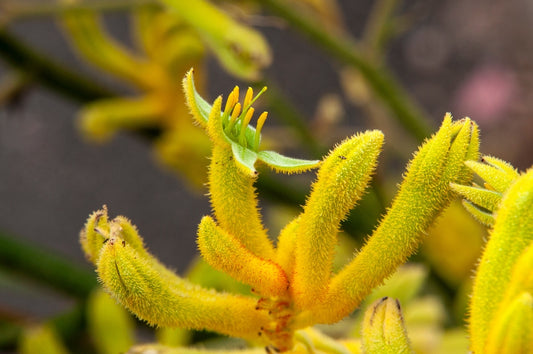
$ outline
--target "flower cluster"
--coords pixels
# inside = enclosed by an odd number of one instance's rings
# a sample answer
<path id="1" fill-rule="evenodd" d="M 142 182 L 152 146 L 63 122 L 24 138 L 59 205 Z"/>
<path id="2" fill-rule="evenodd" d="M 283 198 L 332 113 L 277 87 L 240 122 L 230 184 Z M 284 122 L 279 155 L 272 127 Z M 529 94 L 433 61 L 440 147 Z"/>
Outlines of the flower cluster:
<path id="1" fill-rule="evenodd" d="M 197 123 L 204 127 L 213 144 L 209 175 L 209 190 L 214 215 L 202 218 L 198 228 L 198 245 L 202 256 L 207 263 L 251 287 L 250 294 L 241 295 L 218 292 L 195 285 L 171 272 L 147 251 L 135 227 L 124 216 L 109 220 L 106 208 L 91 214 L 81 236 L 83 248 L 89 259 L 94 263 L 103 286 L 122 304 L 141 319 L 151 324 L 210 330 L 247 339 L 278 351 L 306 351 L 311 342 L 328 343 L 320 334 L 306 328 L 319 323 L 335 323 L 352 312 L 371 291 L 395 271 L 415 250 L 433 221 L 448 204 L 453 194 L 449 183 L 463 184 L 470 181 L 471 173 L 463 162 L 478 158 L 478 127 L 468 118 L 454 123 L 448 113 L 439 131 L 422 145 L 409 164 L 399 191 L 387 213 L 357 255 L 335 274 L 331 271 L 341 222 L 362 196 L 372 176 L 384 138 L 380 131 L 369 131 L 351 136 L 338 145 L 321 162 L 290 158 L 271 151 L 260 150 L 261 130 L 267 113 L 260 115 L 255 129 L 249 125 L 253 115 L 253 91 L 249 89 L 242 104 L 238 102 L 239 91 L 237 87 L 230 93 L 222 110 L 222 97 L 209 104 L 196 92 L 192 70 L 184 78 L 184 88 L 189 108 Z M 254 166 L 260 162 L 277 171 L 296 173 L 319 167 L 316 180 L 300 215 L 283 228 L 274 246 L 263 225 L 254 186 L 258 173 Z M 369 325 L 366 330 L 374 336 L 383 337 L 373 329 L 380 320 L 404 333 L 399 307 L 393 299 L 382 299 L 366 321 Z M 366 336 L 362 346 L 372 346 L 376 339 Z M 406 339 L 397 341 L 398 348 L 409 344 Z M 338 344 L 347 352 L 350 345 Z"/>

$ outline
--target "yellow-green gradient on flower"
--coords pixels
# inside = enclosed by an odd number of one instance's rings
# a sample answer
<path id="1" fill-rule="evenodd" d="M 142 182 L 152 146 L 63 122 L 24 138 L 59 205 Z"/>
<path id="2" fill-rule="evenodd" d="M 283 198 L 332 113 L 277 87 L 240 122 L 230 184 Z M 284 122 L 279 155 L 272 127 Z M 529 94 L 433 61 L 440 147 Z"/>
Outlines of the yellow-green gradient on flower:
<path id="1" fill-rule="evenodd" d="M 198 246 L 203 259 L 212 267 L 249 286 L 251 290 L 247 295 L 229 294 L 203 288 L 173 274 L 145 249 L 137 230 L 123 216 L 110 220 L 105 209 L 92 214 L 82 235 L 82 244 L 90 260 L 94 262 L 103 285 L 121 303 L 140 318 L 154 325 L 206 329 L 247 339 L 276 351 L 305 352 L 316 346 L 347 353 L 361 342 L 337 342 L 306 328 L 316 324 L 335 323 L 351 313 L 371 291 L 397 270 L 417 248 L 433 221 L 449 203 L 453 195 L 450 183 L 469 184 L 472 174 L 465 164 L 467 160 L 478 159 L 478 126 L 468 118 L 454 122 L 447 113 L 438 132 L 422 145 L 409 164 L 399 191 L 387 213 L 360 251 L 337 274 L 332 271 L 342 221 L 362 197 L 373 175 L 384 140 L 383 134 L 376 130 L 355 134 L 336 145 L 322 161 L 291 158 L 272 151 L 261 150 L 261 133 L 267 114 L 260 114 L 253 128 L 254 102 L 265 89 L 255 96 L 250 88 L 240 103 L 238 86 L 224 100 L 220 95 L 211 105 L 197 93 L 192 70 L 185 75 L 183 85 L 190 112 L 212 141 L 212 152 L 209 170 L 209 194 L 214 214 L 203 217 L 198 228 Z M 257 164 L 264 164 L 276 171 L 295 173 L 319 168 L 302 212 L 284 227 L 277 238 L 271 237 L 264 226 L 254 185 L 258 177 Z M 381 338 L 386 342 L 390 331 L 402 335 L 390 350 L 410 348 L 397 302 L 391 299 L 377 304 L 367 319 L 361 348 L 382 348 L 374 339 Z M 389 324 L 383 333 L 381 322 Z"/>

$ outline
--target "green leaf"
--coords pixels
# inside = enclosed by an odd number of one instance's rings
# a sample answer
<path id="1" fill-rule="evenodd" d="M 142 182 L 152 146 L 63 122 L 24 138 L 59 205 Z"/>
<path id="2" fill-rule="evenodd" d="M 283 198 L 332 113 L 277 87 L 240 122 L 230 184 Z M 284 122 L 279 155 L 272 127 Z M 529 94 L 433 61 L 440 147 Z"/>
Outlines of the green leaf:
<path id="1" fill-rule="evenodd" d="M 212 107 L 209 103 L 205 101 L 197 91 L 195 86 L 194 79 L 194 70 L 191 68 L 184 77 L 183 82 L 183 86 L 186 98 L 187 104 L 195 120 L 203 126 L 207 124 Z"/>
<path id="2" fill-rule="evenodd" d="M 289 173 L 294 173 L 307 171 L 316 167 L 320 164 L 320 160 L 309 160 L 293 158 L 285 156 L 273 151 L 261 151 L 257 154 L 259 160 L 263 162 L 268 166 L 277 171 Z"/>
<path id="3" fill-rule="evenodd" d="M 194 83 L 193 68 L 184 77 L 183 82 L 187 103 L 196 121 L 206 128 L 211 139 L 215 144 L 224 145 L 229 144 L 239 167 L 248 175 L 256 176 L 255 162 L 259 159 L 277 172 L 296 173 L 307 171 L 316 167 L 320 164 L 320 160 L 307 160 L 287 157 L 273 151 L 263 151 L 257 152 L 260 139 L 261 122 L 258 131 L 254 127 L 243 122 L 246 113 L 255 100 L 264 92 L 265 88 L 248 103 L 244 111 L 240 113 L 240 117 L 228 124 L 228 114 L 232 108 L 228 108 L 228 102 L 222 114 L 222 96 L 218 97 L 212 105 L 206 102 L 197 92 Z"/>
<path id="4" fill-rule="evenodd" d="M 257 173 L 254 166 L 256 161 L 257 161 L 258 155 L 257 153 L 249 149 L 248 149 L 237 143 L 232 141 L 231 144 L 233 154 L 235 158 L 238 163 L 238 166 L 243 168 L 247 173 L 252 175 L 256 175 Z"/>

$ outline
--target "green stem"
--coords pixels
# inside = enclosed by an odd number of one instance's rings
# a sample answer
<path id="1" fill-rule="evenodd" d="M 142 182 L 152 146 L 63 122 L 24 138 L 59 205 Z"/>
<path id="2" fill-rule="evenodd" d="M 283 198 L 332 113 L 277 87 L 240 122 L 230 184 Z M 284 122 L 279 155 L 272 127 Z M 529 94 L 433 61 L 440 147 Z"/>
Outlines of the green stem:
<path id="1" fill-rule="evenodd" d="M 64 313 L 58 315 L 47 321 L 47 322 L 51 324 L 64 342 L 70 342 L 81 334 L 86 329 L 85 307 L 84 303 L 73 306 L 75 307 Z M 24 330 L 24 325 L 15 323 L 2 321 L 0 324 L 0 350 L 15 350 L 20 337 Z"/>
<path id="2" fill-rule="evenodd" d="M 37 247 L 8 236 L 0 231 L 0 266 L 10 270 L 18 272 L 30 277 L 34 280 L 76 297 L 85 298 L 97 284 L 96 277 L 94 273 L 81 267 L 77 264 L 67 260 L 62 257 L 40 247 Z"/>
<path id="3" fill-rule="evenodd" d="M 392 28 L 394 24 L 393 14 L 398 5 L 398 0 L 381 0 L 376 2 L 364 30 L 363 38 L 363 42 L 371 51 L 372 57 L 382 59 L 382 52 L 387 40 L 390 36 Z"/>
<path id="4" fill-rule="evenodd" d="M 46 86 L 74 100 L 83 102 L 114 96 L 115 94 L 93 82 L 91 79 L 83 77 L 78 73 L 71 72 L 62 66 L 29 47 L 4 29 L 0 29 L 0 55 L 12 66 L 24 72 L 34 79 Z"/>
<path id="5" fill-rule="evenodd" d="M 47 16 L 54 16 L 61 15 L 67 11 L 81 9 L 88 9 L 100 12 L 125 11 L 137 6 L 148 4 L 157 4 L 157 0 L 97 0 L 73 2 L 68 3 L 64 2 L 40 2 L 26 3 L 15 0 L 7 2 L 0 8 L 3 12 L 1 20 L 5 22 L 11 22 L 18 20 L 29 18 Z"/>
<path id="6" fill-rule="evenodd" d="M 31 77 L 25 73 L 16 71 L 18 72 L 8 73 L 0 82 L 0 106 L 11 103 L 14 100 L 22 93 L 23 93 L 31 81 Z"/>
<path id="7" fill-rule="evenodd" d="M 325 32 L 322 27 L 317 25 L 318 22 L 300 14 L 283 1 L 279 0 L 264 0 L 260 3 L 266 5 L 270 10 L 283 18 L 306 35 L 318 45 L 342 62 L 358 70 L 366 80 L 375 93 L 388 107 L 395 115 L 404 128 L 420 141 L 427 137 L 431 130 L 426 122 L 425 115 L 420 107 L 415 103 L 386 69 L 377 66 L 366 59 L 358 49 L 354 40 L 345 35 L 336 34 Z"/>

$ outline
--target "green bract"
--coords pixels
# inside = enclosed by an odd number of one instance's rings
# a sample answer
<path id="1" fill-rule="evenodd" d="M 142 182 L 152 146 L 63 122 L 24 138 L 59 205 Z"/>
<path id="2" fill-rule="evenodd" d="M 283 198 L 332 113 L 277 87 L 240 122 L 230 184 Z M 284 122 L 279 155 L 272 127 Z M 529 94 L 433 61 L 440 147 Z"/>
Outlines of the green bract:
<path id="1" fill-rule="evenodd" d="M 194 84 L 193 69 L 187 73 L 183 83 L 187 102 L 196 121 L 201 125 L 205 127 L 215 144 L 222 144 L 230 146 L 233 154 L 240 167 L 246 172 L 253 175 L 257 173 L 255 163 L 259 160 L 276 171 L 288 173 L 302 172 L 316 167 L 321 162 L 317 160 L 309 160 L 287 157 L 273 151 L 260 151 L 259 146 L 261 139 L 261 129 L 266 117 L 266 111 L 258 118 L 257 129 L 249 125 L 254 110 L 251 106 L 267 88 L 262 89 L 253 99 L 253 92 L 250 87 L 247 92 L 243 104 L 238 103 L 239 90 L 237 86 L 228 96 L 224 111 L 220 110 L 222 99 L 220 95 L 212 106 L 204 100 L 197 92 Z"/>

